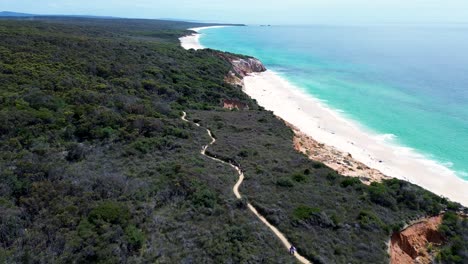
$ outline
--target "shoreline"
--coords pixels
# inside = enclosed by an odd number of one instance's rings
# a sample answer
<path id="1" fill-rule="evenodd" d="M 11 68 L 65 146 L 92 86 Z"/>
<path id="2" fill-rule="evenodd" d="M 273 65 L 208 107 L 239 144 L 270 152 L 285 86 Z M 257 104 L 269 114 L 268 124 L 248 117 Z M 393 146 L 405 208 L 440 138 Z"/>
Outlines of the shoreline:
<path id="1" fill-rule="evenodd" d="M 405 180 L 468 207 L 468 181 L 458 178 L 454 172 L 435 161 L 429 159 L 409 148 L 388 142 L 388 136 L 371 132 L 359 125 L 356 121 L 347 119 L 316 98 L 290 83 L 274 71 L 269 70 L 262 73 L 255 73 L 244 78 L 244 92 L 254 99 L 267 110 L 273 111 L 275 115 L 296 127 L 303 133 L 320 143 L 336 149 L 343 153 L 348 153 L 356 160 L 390 177 Z M 181 45 L 186 49 L 194 48 L 199 49 L 205 48 L 199 43 L 200 33 L 181 38 Z M 190 29 L 198 32 L 208 27 Z M 279 103 L 277 98 L 283 98 Z"/>
<path id="2" fill-rule="evenodd" d="M 179 38 L 182 47 L 187 50 L 192 49 L 197 50 L 206 48 L 201 45 L 199 40 L 201 36 L 201 33 L 199 33 L 201 30 L 211 28 L 219 28 L 228 27 L 226 26 L 209 26 L 205 27 L 201 27 L 191 28 L 187 29 L 190 30 L 197 32 L 197 33 Z"/>
<path id="3" fill-rule="evenodd" d="M 342 152 L 351 154 L 353 158 L 361 162 L 370 168 L 375 169 L 390 177 L 408 181 L 435 193 L 464 205 L 468 205 L 468 183 L 457 177 L 454 172 L 433 161 L 427 159 L 423 156 L 408 148 L 387 143 L 385 135 L 372 134 L 352 120 L 342 117 L 340 113 L 334 111 L 317 99 L 291 84 L 273 71 L 268 71 L 264 73 L 250 75 L 244 78 L 245 86 L 245 92 L 253 98 L 261 105 L 286 121 L 294 125 L 300 130 L 317 141 L 333 147 Z M 277 98 L 283 98 L 279 103 Z"/>
<path id="4" fill-rule="evenodd" d="M 391 178 L 377 170 L 369 167 L 361 162 L 355 159 L 348 153 L 340 151 L 334 147 L 318 142 L 305 133 L 303 132 L 293 125 L 285 121 L 285 122 L 293 131 L 295 135 L 294 138 L 294 148 L 307 156 L 312 160 L 321 162 L 344 176 L 359 178 L 364 184 L 369 185 L 374 182 L 381 182 L 384 180 Z"/>

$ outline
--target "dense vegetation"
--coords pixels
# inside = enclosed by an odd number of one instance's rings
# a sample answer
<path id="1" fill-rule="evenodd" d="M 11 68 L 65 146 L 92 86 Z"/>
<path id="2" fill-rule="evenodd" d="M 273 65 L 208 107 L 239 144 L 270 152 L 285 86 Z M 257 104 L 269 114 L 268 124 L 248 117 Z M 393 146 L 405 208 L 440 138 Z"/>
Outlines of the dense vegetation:
<path id="1" fill-rule="evenodd" d="M 366 186 L 355 180 L 342 177 L 320 163 L 313 162 L 292 149 L 292 132 L 269 112 L 262 110 L 238 88 L 224 83 L 224 77 L 232 66 L 219 53 L 211 50 L 186 51 L 178 46 L 177 37 L 189 33 L 185 29 L 196 24 L 147 20 L 41 18 L 34 21 L 0 19 L 0 263 L 166 263 L 170 262 L 199 263 L 293 263 L 294 259 L 287 255 L 279 242 L 245 207 L 245 202 L 236 200 L 230 189 L 236 180 L 235 171 L 199 155 L 200 147 L 210 141 L 205 130 L 180 120 L 181 110 L 187 111 L 190 118 L 213 130 L 218 142 L 208 150 L 211 154 L 238 163 L 247 175 L 241 191 L 261 212 L 296 244 L 300 252 L 318 263 L 380 263 L 388 260 L 385 243 L 391 231 L 402 226 L 404 222 L 445 209 L 457 210 L 459 206 L 408 183 L 397 180 Z M 222 99 L 235 99 L 250 105 L 249 111 L 227 111 L 220 109 Z"/>
<path id="2" fill-rule="evenodd" d="M 173 36 L 184 35 L 187 24 L 160 25 L 158 21 L 120 22 L 80 20 L 60 21 L 0 21 L 0 134 L 0 263 L 41 263 L 99 262 L 104 263 L 127 262 L 251 262 L 279 260 L 289 262 L 291 258 L 279 251 L 280 243 L 252 216 L 241 209 L 231 194 L 230 186 L 236 181 L 232 173 L 200 156 L 199 149 L 208 139 L 205 132 L 193 128 L 180 120 L 180 109 L 211 109 L 217 107 L 222 98 L 249 100 L 239 90 L 224 83 L 223 78 L 231 66 L 210 51 L 188 52 L 177 46 Z M 122 26 L 143 32 L 144 40 Z M 152 30 L 157 38 L 146 38 Z M 166 41 L 159 41 L 163 34 Z"/>
<path id="3" fill-rule="evenodd" d="M 464 217 L 465 218 L 458 217 L 454 212 L 449 212 L 444 215 L 442 224 L 438 229 L 447 241 L 446 245 L 442 249 L 437 255 L 436 260 L 439 263 L 449 263 L 458 264 L 467 263 L 468 259 L 468 218 Z"/>

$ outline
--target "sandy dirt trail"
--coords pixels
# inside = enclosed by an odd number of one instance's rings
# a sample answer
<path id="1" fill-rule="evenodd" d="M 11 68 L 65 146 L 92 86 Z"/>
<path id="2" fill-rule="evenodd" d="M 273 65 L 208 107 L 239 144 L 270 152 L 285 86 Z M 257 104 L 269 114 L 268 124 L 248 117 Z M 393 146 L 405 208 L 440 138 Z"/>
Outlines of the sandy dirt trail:
<path id="1" fill-rule="evenodd" d="M 208 147 L 214 144 L 216 140 L 209 129 L 206 129 L 209 136 L 210 136 L 211 140 L 209 144 L 202 147 L 201 154 L 212 160 L 222 163 L 231 167 L 235 169 L 239 176 L 237 183 L 233 186 L 233 191 L 237 199 L 242 199 L 242 195 L 240 194 L 239 189 L 244 179 L 244 174 L 239 167 L 232 164 L 216 158 L 206 154 Z M 283 234 L 275 227 L 269 223 L 267 219 L 260 214 L 256 209 L 256 208 L 249 203 L 247 203 L 247 206 L 252 213 L 262 222 L 268 227 L 270 228 L 277 238 L 279 238 L 287 250 L 290 250 L 291 244 L 287 239 L 284 234 Z M 294 255 L 297 260 L 302 263 L 306 264 L 310 264 L 311 262 L 297 252 Z M 184 111 L 181 118 L 183 121 L 192 123 L 199 127 L 201 126 L 196 123 L 190 121 L 186 119 L 187 114 Z"/>

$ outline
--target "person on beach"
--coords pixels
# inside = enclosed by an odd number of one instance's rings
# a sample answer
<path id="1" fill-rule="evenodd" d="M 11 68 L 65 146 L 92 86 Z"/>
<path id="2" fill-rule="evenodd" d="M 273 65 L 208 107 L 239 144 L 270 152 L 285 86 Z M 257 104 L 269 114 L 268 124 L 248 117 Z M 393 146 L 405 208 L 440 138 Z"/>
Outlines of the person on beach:
<path id="1" fill-rule="evenodd" d="M 296 249 L 292 244 L 289 250 L 289 253 L 292 255 L 294 255 L 296 251 Z"/>

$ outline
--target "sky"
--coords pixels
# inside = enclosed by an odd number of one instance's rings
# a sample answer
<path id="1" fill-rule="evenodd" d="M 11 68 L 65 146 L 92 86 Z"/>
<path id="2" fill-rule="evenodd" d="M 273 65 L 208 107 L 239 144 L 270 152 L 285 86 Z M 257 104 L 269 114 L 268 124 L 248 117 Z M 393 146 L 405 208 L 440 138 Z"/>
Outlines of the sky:
<path id="1" fill-rule="evenodd" d="M 232 0 L 228 1 L 218 0 L 54 0 L 0 0 L 0 11 L 11 11 L 38 14 L 93 15 L 135 18 L 166 18 L 216 22 L 255 24 L 320 24 L 385 23 L 468 23 L 468 0 L 280 0 Z"/>

